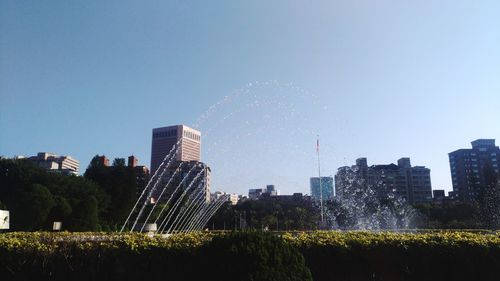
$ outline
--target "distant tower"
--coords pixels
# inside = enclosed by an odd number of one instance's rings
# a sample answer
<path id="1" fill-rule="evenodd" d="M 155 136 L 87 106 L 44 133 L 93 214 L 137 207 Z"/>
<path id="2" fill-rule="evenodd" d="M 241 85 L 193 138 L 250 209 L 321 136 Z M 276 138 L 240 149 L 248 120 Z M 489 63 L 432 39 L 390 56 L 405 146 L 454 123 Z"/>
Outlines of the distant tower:
<path id="1" fill-rule="evenodd" d="M 179 142 L 179 147 L 175 157 L 175 161 L 201 161 L 201 133 L 197 130 L 188 127 L 184 125 L 175 125 L 177 126 L 172 126 L 157 128 L 153 129 L 152 134 L 151 171 L 153 175 L 161 164 L 166 155 L 170 152 L 177 142 Z"/>

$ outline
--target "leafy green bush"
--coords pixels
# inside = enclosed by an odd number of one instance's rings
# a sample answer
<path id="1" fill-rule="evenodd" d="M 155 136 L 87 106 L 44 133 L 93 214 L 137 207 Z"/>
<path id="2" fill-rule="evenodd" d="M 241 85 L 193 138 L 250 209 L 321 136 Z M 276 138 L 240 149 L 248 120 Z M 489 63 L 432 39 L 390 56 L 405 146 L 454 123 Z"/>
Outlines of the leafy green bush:
<path id="1" fill-rule="evenodd" d="M 139 234 L 118 235 L 98 233 L 9 233 L 0 235 L 0 275 L 3 280 L 134 280 L 141 280 L 145 278 L 157 278 L 173 280 L 191 280 L 189 268 L 195 255 L 193 251 L 211 240 L 210 235 L 202 233 L 196 234 L 176 235 L 166 239 L 159 237 L 152 238 Z"/>
<path id="2" fill-rule="evenodd" d="M 313 233 L 303 233 L 295 235 L 287 234 L 283 236 L 285 240 L 299 248 L 306 260 L 307 265 L 312 272 L 314 280 L 497 280 L 500 275 L 500 237 L 498 233 L 439 232 L 429 233 L 388 233 L 358 232 L 315 232 Z"/>
<path id="3" fill-rule="evenodd" d="M 196 233 L 173 235 L 167 238 L 146 236 L 141 234 L 65 233 L 14 233 L 0 234 L 0 280 L 142 280 L 147 279 L 178 280 L 311 280 L 311 273 L 314 281 L 349 280 L 497 280 L 500 275 L 500 235 L 496 233 L 438 232 L 426 233 L 320 232 L 302 233 L 286 233 L 279 236 L 260 233 L 213 233 L 200 232 Z"/>
<path id="4" fill-rule="evenodd" d="M 312 280 L 311 275 L 300 252 L 290 244 L 284 243 L 284 241 L 278 237 L 268 233 L 248 232 L 237 232 L 222 236 L 217 236 L 201 250 L 201 257 L 205 262 L 206 272 L 205 276 L 200 276 L 203 280 L 224 281 L 234 280 L 249 281 L 257 280 L 278 281 L 303 281 Z"/>

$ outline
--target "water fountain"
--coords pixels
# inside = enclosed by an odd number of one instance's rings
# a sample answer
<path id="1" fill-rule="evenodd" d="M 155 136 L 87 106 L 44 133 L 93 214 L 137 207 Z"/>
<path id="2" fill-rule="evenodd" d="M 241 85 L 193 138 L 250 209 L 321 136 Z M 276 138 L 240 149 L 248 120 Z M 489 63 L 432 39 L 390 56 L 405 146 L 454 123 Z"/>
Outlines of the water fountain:
<path id="1" fill-rule="evenodd" d="M 161 164 L 149 181 L 134 205 L 122 227 L 120 232 L 124 232 L 128 226 L 128 231 L 132 232 L 136 230 L 143 232 L 146 228 L 155 233 L 168 235 L 173 233 L 195 231 L 201 230 L 217 210 L 227 201 L 227 197 L 218 198 L 217 200 L 210 200 L 207 193 L 205 176 L 207 167 L 202 163 L 179 162 L 177 167 L 173 168 L 175 156 L 179 148 L 182 138 L 181 138 L 164 158 Z M 181 172 L 184 166 L 192 165 L 187 173 L 183 174 Z M 154 212 L 160 204 L 164 204 L 158 214 Z M 178 184 L 173 180 L 180 174 L 181 179 Z M 174 168 L 174 172 L 168 175 L 168 170 Z M 168 199 L 164 200 L 164 196 L 170 191 Z M 148 207 L 150 208 L 149 212 L 144 216 Z M 190 176 L 196 172 L 193 178 Z M 161 221 L 159 225 L 156 224 Z"/>
<path id="2" fill-rule="evenodd" d="M 276 81 L 251 83 L 219 101 L 202 114 L 193 127 L 202 130 L 204 134 L 204 150 L 207 160 L 219 174 L 214 180 L 219 188 L 234 188 L 234 177 L 247 188 L 255 184 L 258 178 L 272 179 L 276 184 L 276 177 L 293 190 L 302 186 L 296 178 L 289 180 L 307 168 L 315 165 L 316 158 L 313 149 L 303 150 L 304 145 L 310 143 L 312 149 L 317 131 L 311 129 L 321 125 L 311 119 L 318 119 L 325 108 L 315 97 L 304 90 L 289 83 L 283 84 Z M 156 233 L 169 234 L 203 229 L 207 223 L 228 198 L 223 197 L 210 201 L 205 194 L 203 167 L 199 168 L 182 163 L 177 168 L 174 159 L 179 145 L 179 141 L 165 158 L 140 196 L 123 226 L 121 231 L 132 224 L 128 231 L 143 231 L 148 223 L 157 225 Z M 407 228 L 414 213 L 408 205 L 386 188 L 373 184 L 369 186 L 354 176 L 358 173 L 352 172 L 349 177 L 350 187 L 344 195 L 331 202 L 325 215 L 330 228 L 368 229 L 389 229 Z M 339 162 L 335 157 L 336 153 L 330 150 L 327 143 L 323 148 L 326 163 Z M 262 167 L 261 163 L 272 163 L 277 170 L 270 173 L 270 167 Z M 156 202 L 151 204 L 150 199 L 155 195 Z M 284 172 L 289 176 L 282 178 Z M 174 180 L 181 175 L 181 180 Z"/>
<path id="3" fill-rule="evenodd" d="M 330 228 L 337 229 L 368 230 L 402 230 L 410 228 L 416 214 L 415 210 L 401 197 L 397 196 L 395 191 L 387 187 L 381 181 L 375 182 L 369 182 L 360 175 L 359 171 L 355 168 L 346 168 L 339 174 L 343 181 L 343 190 L 336 197 L 327 208 L 327 217 L 329 222 Z"/>

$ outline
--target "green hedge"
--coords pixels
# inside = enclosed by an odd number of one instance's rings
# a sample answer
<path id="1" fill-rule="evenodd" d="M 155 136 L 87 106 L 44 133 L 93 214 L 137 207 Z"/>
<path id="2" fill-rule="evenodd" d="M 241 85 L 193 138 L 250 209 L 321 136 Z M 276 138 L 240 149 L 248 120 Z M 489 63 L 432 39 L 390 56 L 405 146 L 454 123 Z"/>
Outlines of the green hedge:
<path id="1" fill-rule="evenodd" d="M 165 276 L 169 276 L 169 280 L 191 280 L 191 272 L 186 270 L 186 265 L 195 262 L 192 257 L 199 248 L 212 238 L 205 234 L 173 236 L 169 239 L 149 238 L 143 235 L 116 235 L 89 233 L 73 234 L 64 233 L 60 234 L 40 233 L 14 233 L 0 236 L 0 272 L 1 280 L 142 280 L 147 276 L 165 279 Z"/>
<path id="2" fill-rule="evenodd" d="M 411 234 L 356 232 L 322 232 L 283 234 L 279 237 L 270 234 L 256 233 L 222 233 L 214 234 L 201 232 L 192 234 L 174 235 L 167 239 L 158 237 L 152 238 L 139 234 L 123 235 L 92 233 L 16 233 L 0 234 L 0 280 L 148 280 L 152 279 L 165 280 L 277 280 L 312 280 L 333 280 L 500 280 L 500 234 L 456 232 Z"/>
<path id="3" fill-rule="evenodd" d="M 488 234 L 460 232 L 424 233 L 415 234 L 407 233 L 335 232 L 316 232 L 312 233 L 292 235 L 288 234 L 283 235 L 284 239 L 299 248 L 306 260 L 307 265 L 312 272 L 314 280 L 461 280 L 500 280 L 500 236 L 497 232 Z"/>
<path id="4" fill-rule="evenodd" d="M 311 280 L 311 274 L 305 265 L 303 257 L 295 247 L 274 235 L 258 233 L 235 233 L 215 234 L 203 233 L 175 235 L 166 239 L 158 237 L 152 238 L 139 234 L 119 235 L 89 233 L 73 234 L 24 233 L 0 235 L 0 280 L 154 280 L 203 280 L 214 281 L 235 280 L 306 281 Z"/>

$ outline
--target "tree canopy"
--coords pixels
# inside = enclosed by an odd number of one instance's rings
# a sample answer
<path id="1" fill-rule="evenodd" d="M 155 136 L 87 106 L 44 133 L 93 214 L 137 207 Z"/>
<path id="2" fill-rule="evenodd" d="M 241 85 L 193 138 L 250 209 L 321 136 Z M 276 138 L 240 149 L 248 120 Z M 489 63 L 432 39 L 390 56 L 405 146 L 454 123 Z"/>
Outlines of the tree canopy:
<path id="1" fill-rule="evenodd" d="M 63 228 L 69 230 L 99 230 L 97 214 L 90 212 L 83 212 L 78 214 L 80 206 L 95 203 L 97 209 L 98 202 L 106 202 L 106 196 L 95 183 L 78 176 L 66 176 L 56 173 L 47 172 L 28 160 L 22 159 L 17 160 L 4 159 L 0 161 L 0 199 L 11 212 L 11 229 L 27 231 L 40 230 L 51 230 L 53 221 L 63 221 Z"/>

